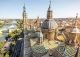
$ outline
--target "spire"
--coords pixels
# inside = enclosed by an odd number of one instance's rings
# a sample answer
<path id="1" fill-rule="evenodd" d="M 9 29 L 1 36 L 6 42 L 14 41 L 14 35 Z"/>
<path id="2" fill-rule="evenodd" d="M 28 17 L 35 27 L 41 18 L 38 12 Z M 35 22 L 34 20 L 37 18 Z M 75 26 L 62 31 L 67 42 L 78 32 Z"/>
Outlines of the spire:
<path id="1" fill-rule="evenodd" d="M 28 25 L 27 27 L 28 23 L 27 20 L 28 22 L 27 18 L 28 20 L 27 16 L 26 11 L 25 3 L 24 3 L 22 16 L 23 16 L 24 28 L 24 29 L 28 29 Z"/>
<path id="2" fill-rule="evenodd" d="M 25 8 L 25 2 L 23 8 L 24 10 Z"/>
<path id="3" fill-rule="evenodd" d="M 26 12 L 25 2 L 23 8 L 23 13 L 27 13 Z"/>
<path id="4" fill-rule="evenodd" d="M 77 22 L 78 14 L 77 12 L 75 22 L 75 26 L 73 26 L 77 28 Z"/>
<path id="5" fill-rule="evenodd" d="M 52 15 L 51 4 L 51 0 L 50 0 L 49 9 L 48 7 L 47 15 L 47 19 L 52 19 Z"/>
<path id="6" fill-rule="evenodd" d="M 48 10 L 50 11 L 51 9 L 51 0 L 50 1 L 50 2 Z"/>

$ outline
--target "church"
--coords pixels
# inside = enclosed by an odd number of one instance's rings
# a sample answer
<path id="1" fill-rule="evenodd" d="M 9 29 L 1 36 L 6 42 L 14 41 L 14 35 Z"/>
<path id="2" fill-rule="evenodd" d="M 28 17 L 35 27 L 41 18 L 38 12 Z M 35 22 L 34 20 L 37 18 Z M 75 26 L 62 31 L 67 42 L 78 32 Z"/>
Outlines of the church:
<path id="1" fill-rule="evenodd" d="M 49 6 L 49 7 L 47 11 L 47 18 L 43 21 L 39 19 L 39 15 L 38 18 L 34 23 L 29 25 L 29 20 L 28 20 L 25 6 L 24 4 L 23 11 L 23 16 L 24 30 L 25 33 L 24 34 L 25 36 L 24 41 L 25 39 L 24 44 L 24 48 L 25 54 L 26 54 L 30 55 L 27 57 L 80 57 L 80 41 L 79 37 L 80 35 L 80 31 L 77 25 L 78 16 L 78 12 L 76 15 L 76 18 L 74 20 L 74 25 L 68 29 L 68 27 L 66 27 L 64 32 L 62 31 L 63 32 L 59 34 L 60 30 L 59 32 L 59 27 L 57 23 L 53 18 L 53 11 L 51 9 L 51 0 Z"/>

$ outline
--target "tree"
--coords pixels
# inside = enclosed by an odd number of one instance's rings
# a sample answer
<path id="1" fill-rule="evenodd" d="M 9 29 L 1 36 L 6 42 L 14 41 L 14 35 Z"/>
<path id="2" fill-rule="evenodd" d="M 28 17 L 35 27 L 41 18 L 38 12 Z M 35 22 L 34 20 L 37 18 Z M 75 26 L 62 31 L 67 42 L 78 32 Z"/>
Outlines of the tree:
<path id="1" fill-rule="evenodd" d="M 7 41 L 10 37 L 8 34 L 5 38 L 6 40 Z"/>
<path id="2" fill-rule="evenodd" d="M 16 35 L 12 32 L 10 32 L 9 35 L 10 37 L 14 37 L 12 36 Z"/>
<path id="3" fill-rule="evenodd" d="M 4 44 L 4 42 L 0 42 L 0 50 Z"/>
<path id="4" fill-rule="evenodd" d="M 23 20 L 18 20 L 17 23 L 17 27 L 20 28 L 18 29 L 23 28 Z"/>
<path id="5" fill-rule="evenodd" d="M 5 23 L 0 23 L 0 27 L 2 27 L 4 24 Z"/>
<path id="6" fill-rule="evenodd" d="M 3 57 L 5 57 L 6 53 L 6 52 L 5 48 L 2 48 L 1 51 Z"/>
<path id="7" fill-rule="evenodd" d="M 13 38 L 15 42 L 16 40 L 17 42 L 17 40 L 19 37 L 20 36 L 16 34 Z"/>

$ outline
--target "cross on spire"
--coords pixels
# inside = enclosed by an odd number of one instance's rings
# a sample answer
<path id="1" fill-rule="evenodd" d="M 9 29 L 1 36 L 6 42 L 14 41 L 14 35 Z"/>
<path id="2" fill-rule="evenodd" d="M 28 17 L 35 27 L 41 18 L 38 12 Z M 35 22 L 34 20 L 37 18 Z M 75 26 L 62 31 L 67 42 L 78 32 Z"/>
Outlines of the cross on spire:
<path id="1" fill-rule="evenodd" d="M 51 0 L 50 1 L 50 6 L 51 4 Z"/>
<path id="2" fill-rule="evenodd" d="M 25 2 L 24 5 L 25 7 Z"/>
<path id="3" fill-rule="evenodd" d="M 50 0 L 49 9 L 47 10 L 51 10 L 51 0 Z"/>
<path id="4" fill-rule="evenodd" d="M 25 2 L 23 8 L 24 10 L 25 8 Z"/>

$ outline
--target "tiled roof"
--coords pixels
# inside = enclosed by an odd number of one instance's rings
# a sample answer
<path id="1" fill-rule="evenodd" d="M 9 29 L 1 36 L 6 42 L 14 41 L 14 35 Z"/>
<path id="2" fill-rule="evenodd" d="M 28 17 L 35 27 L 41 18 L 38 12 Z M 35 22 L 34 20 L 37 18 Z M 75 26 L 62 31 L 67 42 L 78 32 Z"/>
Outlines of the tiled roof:
<path id="1" fill-rule="evenodd" d="M 35 52 L 40 53 L 44 53 L 48 51 L 49 50 L 45 49 L 46 48 L 42 45 L 36 45 L 32 47 L 32 50 Z"/>
<path id="2" fill-rule="evenodd" d="M 62 56 L 63 57 L 67 56 L 68 57 L 74 57 L 75 55 L 77 50 L 75 48 L 65 44 L 60 45 L 62 44 L 60 44 L 56 49 Z"/>

